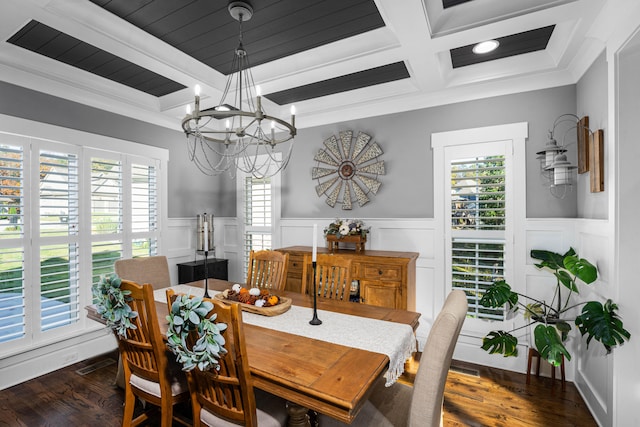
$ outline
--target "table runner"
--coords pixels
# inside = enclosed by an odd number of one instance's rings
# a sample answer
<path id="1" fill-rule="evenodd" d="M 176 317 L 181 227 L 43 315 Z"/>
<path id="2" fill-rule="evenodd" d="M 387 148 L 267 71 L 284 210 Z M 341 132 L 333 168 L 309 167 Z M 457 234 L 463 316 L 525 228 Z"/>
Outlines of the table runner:
<path id="1" fill-rule="evenodd" d="M 274 316 L 264 316 L 243 311 L 243 321 L 248 324 L 267 328 L 336 344 L 384 354 L 388 356 L 390 361 L 389 368 L 385 374 L 387 387 L 392 385 L 404 371 L 404 363 L 416 350 L 416 342 L 413 330 L 410 325 L 322 310 L 318 310 L 318 317 L 323 321 L 322 325 L 310 325 L 309 320 L 314 316 L 311 308 L 292 305 L 288 311 L 280 315 Z M 184 293 L 196 296 L 202 296 L 204 292 L 203 288 L 198 288 L 185 285 L 172 286 L 176 293 Z M 165 289 L 154 290 L 154 298 L 158 301 L 166 301 L 166 293 Z M 210 290 L 211 297 L 220 292 Z"/>

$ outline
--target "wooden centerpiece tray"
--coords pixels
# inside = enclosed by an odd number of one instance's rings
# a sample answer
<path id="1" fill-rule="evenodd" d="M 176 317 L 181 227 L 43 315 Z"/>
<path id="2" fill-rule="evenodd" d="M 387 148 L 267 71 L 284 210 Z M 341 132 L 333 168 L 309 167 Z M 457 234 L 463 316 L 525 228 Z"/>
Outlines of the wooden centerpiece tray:
<path id="1" fill-rule="evenodd" d="M 222 293 L 214 295 L 214 298 L 225 303 L 232 304 L 239 304 L 243 311 L 249 312 L 266 316 L 274 316 L 282 314 L 289 310 L 292 303 L 292 299 L 287 297 L 278 297 L 280 301 L 277 305 L 266 307 L 256 307 L 255 305 L 244 303 L 237 301 L 225 298 Z"/>

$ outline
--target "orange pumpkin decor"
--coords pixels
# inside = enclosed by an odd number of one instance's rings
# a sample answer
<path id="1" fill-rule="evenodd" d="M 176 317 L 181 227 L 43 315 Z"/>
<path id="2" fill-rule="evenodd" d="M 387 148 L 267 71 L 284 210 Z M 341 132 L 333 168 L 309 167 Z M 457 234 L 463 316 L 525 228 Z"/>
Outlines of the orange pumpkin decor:
<path id="1" fill-rule="evenodd" d="M 278 304 L 279 300 L 280 299 L 276 296 L 274 295 L 272 295 L 267 298 L 268 305 L 273 306 Z"/>
<path id="2" fill-rule="evenodd" d="M 270 294 L 268 289 L 260 289 L 259 295 L 252 295 L 248 289 L 244 287 L 239 287 L 238 284 L 235 289 L 228 289 L 223 292 L 224 298 L 235 301 L 247 304 L 256 305 L 256 301 L 263 300 L 257 305 L 263 307 L 269 307 L 277 305 L 281 302 L 278 296 Z"/>

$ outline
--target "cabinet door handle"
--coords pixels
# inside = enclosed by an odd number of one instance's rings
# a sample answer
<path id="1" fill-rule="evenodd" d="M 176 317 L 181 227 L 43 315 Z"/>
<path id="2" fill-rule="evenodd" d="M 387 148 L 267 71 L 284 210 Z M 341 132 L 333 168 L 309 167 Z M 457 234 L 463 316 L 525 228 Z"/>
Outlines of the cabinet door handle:
<path id="1" fill-rule="evenodd" d="M 297 267 L 298 264 L 296 263 L 292 263 L 293 268 L 294 267 Z"/>
<path id="2" fill-rule="evenodd" d="M 378 274 L 381 275 L 383 274 L 383 271 L 381 270 L 379 270 Z"/>

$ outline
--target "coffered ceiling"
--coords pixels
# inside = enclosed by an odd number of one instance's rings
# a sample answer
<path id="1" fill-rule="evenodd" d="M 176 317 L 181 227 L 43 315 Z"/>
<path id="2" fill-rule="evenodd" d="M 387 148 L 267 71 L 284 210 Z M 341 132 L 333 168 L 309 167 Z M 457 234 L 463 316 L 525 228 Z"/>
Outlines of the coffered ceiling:
<path id="1" fill-rule="evenodd" d="M 598 19 L 610 1 L 592 0 L 253 0 L 254 16 L 243 24 L 243 43 L 251 61 L 254 80 L 262 87 L 264 109 L 274 115 L 287 115 L 291 102 L 296 104 L 298 127 L 306 127 L 498 95 L 575 83 L 604 48 L 601 35 L 608 31 Z M 187 103 L 193 102 L 193 86 L 201 84 L 203 109 L 216 105 L 220 98 L 238 41 L 239 25 L 227 11 L 227 0 L 3 0 L 0 4 L 0 76 L 4 81 L 178 130 Z M 500 41 L 499 49 L 483 56 L 472 53 L 473 45 L 488 38 Z"/>

